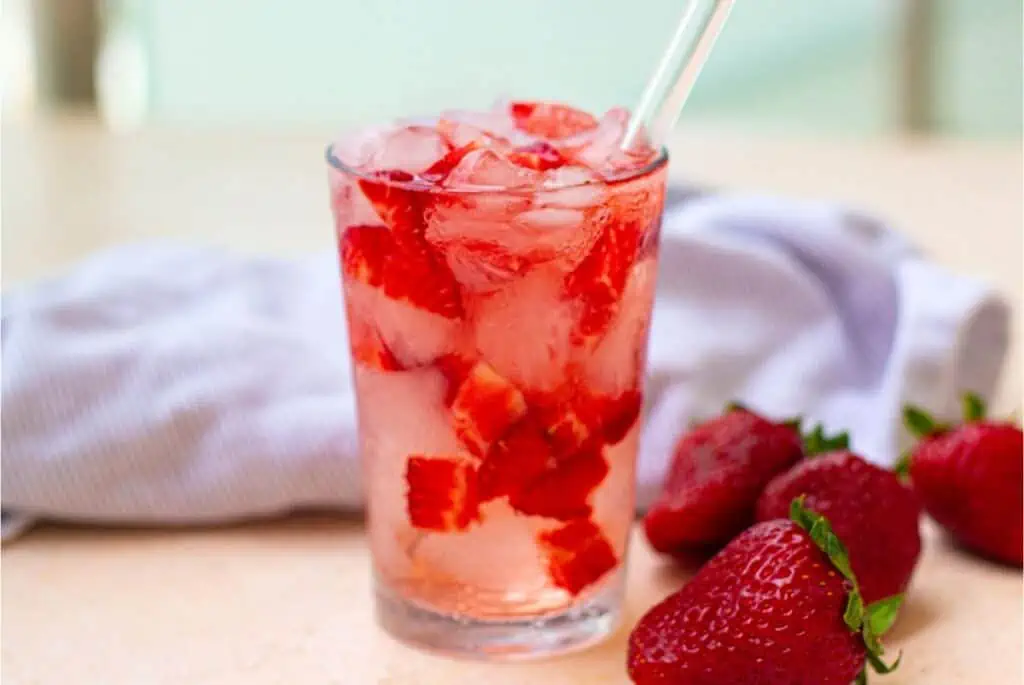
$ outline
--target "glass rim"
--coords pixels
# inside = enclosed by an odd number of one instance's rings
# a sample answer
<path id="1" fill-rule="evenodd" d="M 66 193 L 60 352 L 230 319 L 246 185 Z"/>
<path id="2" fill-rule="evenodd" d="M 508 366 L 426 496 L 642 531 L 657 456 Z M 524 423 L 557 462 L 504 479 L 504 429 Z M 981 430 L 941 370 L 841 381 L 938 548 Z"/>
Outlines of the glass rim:
<path id="1" fill-rule="evenodd" d="M 515 186 L 511 187 L 489 186 L 477 186 L 446 188 L 425 184 L 421 181 L 396 181 L 392 179 L 376 177 L 371 174 L 348 165 L 333 153 L 337 143 L 331 143 L 325 148 L 325 159 L 329 166 L 349 176 L 400 189 L 425 193 L 456 195 L 502 194 L 507 195 L 533 195 L 538 193 L 553 192 L 593 185 L 616 185 L 629 182 L 649 175 L 667 165 L 669 154 L 666 146 L 660 146 L 657 153 L 651 161 L 639 168 L 610 179 L 592 180 L 549 187 L 541 187 Z"/>

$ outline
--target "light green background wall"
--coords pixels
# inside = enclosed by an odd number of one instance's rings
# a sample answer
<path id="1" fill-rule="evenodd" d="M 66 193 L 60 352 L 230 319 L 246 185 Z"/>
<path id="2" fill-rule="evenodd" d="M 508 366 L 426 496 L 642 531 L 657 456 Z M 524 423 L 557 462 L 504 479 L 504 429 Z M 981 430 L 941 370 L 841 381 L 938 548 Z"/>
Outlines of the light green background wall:
<path id="1" fill-rule="evenodd" d="M 150 116 L 159 121 L 196 124 L 269 125 L 335 124 L 339 127 L 445 107 L 483 105 L 502 95 L 565 99 L 593 109 L 636 102 L 644 79 L 672 31 L 681 7 L 680 0 L 518 0 L 514 3 L 477 0 L 134 0 L 135 19 L 147 47 L 151 77 Z M 898 121 L 898 0 L 739 0 L 731 21 L 694 94 L 686 117 L 752 130 L 859 135 L 894 131 Z M 1021 127 L 1021 0 L 933 0 L 941 5 L 937 119 L 943 131 L 966 135 L 1015 135 Z"/>

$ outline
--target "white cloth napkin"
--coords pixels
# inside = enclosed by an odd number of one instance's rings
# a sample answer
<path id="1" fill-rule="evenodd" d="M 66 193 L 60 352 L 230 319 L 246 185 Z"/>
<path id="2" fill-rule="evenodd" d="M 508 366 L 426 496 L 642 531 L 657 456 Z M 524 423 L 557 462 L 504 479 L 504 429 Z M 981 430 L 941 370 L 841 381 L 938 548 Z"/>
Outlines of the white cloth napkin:
<path id="1" fill-rule="evenodd" d="M 336 259 L 333 253 L 295 261 L 243 256 L 213 249 L 166 244 L 119 247 L 89 258 L 63 277 L 3 295 L 2 472 L 3 536 L 9 538 L 38 518 L 137 523 L 222 522 L 316 506 L 357 510 L 362 503 L 355 417 Z M 874 221 L 831 205 L 719 195 L 681 201 L 675 191 L 666 211 L 649 367 L 647 411 L 639 465 L 639 504 L 644 507 L 656 492 L 674 443 L 692 418 L 714 415 L 727 400 L 738 399 L 775 417 L 802 414 L 833 429 L 851 429 L 855 448 L 876 462 L 891 463 L 901 450 L 900 405 L 911 400 L 942 415 L 954 414 L 961 390 L 992 394 L 1008 345 L 1008 305 L 982 282 L 952 274 L 924 259 L 898 235 Z"/>

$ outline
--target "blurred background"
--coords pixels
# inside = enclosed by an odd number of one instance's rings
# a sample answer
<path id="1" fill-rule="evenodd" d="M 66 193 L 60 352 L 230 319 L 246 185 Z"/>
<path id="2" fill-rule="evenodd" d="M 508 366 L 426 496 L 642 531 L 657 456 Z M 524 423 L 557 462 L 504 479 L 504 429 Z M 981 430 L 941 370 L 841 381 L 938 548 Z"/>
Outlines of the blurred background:
<path id="1" fill-rule="evenodd" d="M 3 3 L 4 115 L 12 119 L 30 118 L 64 108 L 97 109 L 110 128 L 127 129 L 145 124 L 266 128 L 346 126 L 447 107 L 483 105 L 504 94 L 565 99 L 592 109 L 633 104 L 677 20 L 681 4 L 675 0 L 637 0 L 626 4 L 607 0 L 518 0 L 497 14 L 493 3 L 465 0 L 8 0 Z M 741 0 L 695 92 L 684 121 L 728 130 L 835 137 L 873 137 L 909 134 L 970 138 L 1019 139 L 1022 131 L 1021 0 Z"/>

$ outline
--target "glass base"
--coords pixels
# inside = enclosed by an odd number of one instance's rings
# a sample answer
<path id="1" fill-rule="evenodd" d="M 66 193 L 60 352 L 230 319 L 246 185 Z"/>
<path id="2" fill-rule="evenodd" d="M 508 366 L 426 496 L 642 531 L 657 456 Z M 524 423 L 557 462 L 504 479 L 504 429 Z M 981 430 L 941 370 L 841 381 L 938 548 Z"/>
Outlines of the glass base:
<path id="1" fill-rule="evenodd" d="M 378 583 L 376 590 L 377 621 L 389 635 L 411 646 L 458 658 L 494 661 L 505 661 L 538 659 L 582 650 L 601 642 L 617 628 L 620 616 L 621 593 L 614 582 L 610 587 L 564 612 L 528 618 L 492 619 L 487 620 L 448 615 L 423 608 L 396 596 Z"/>

